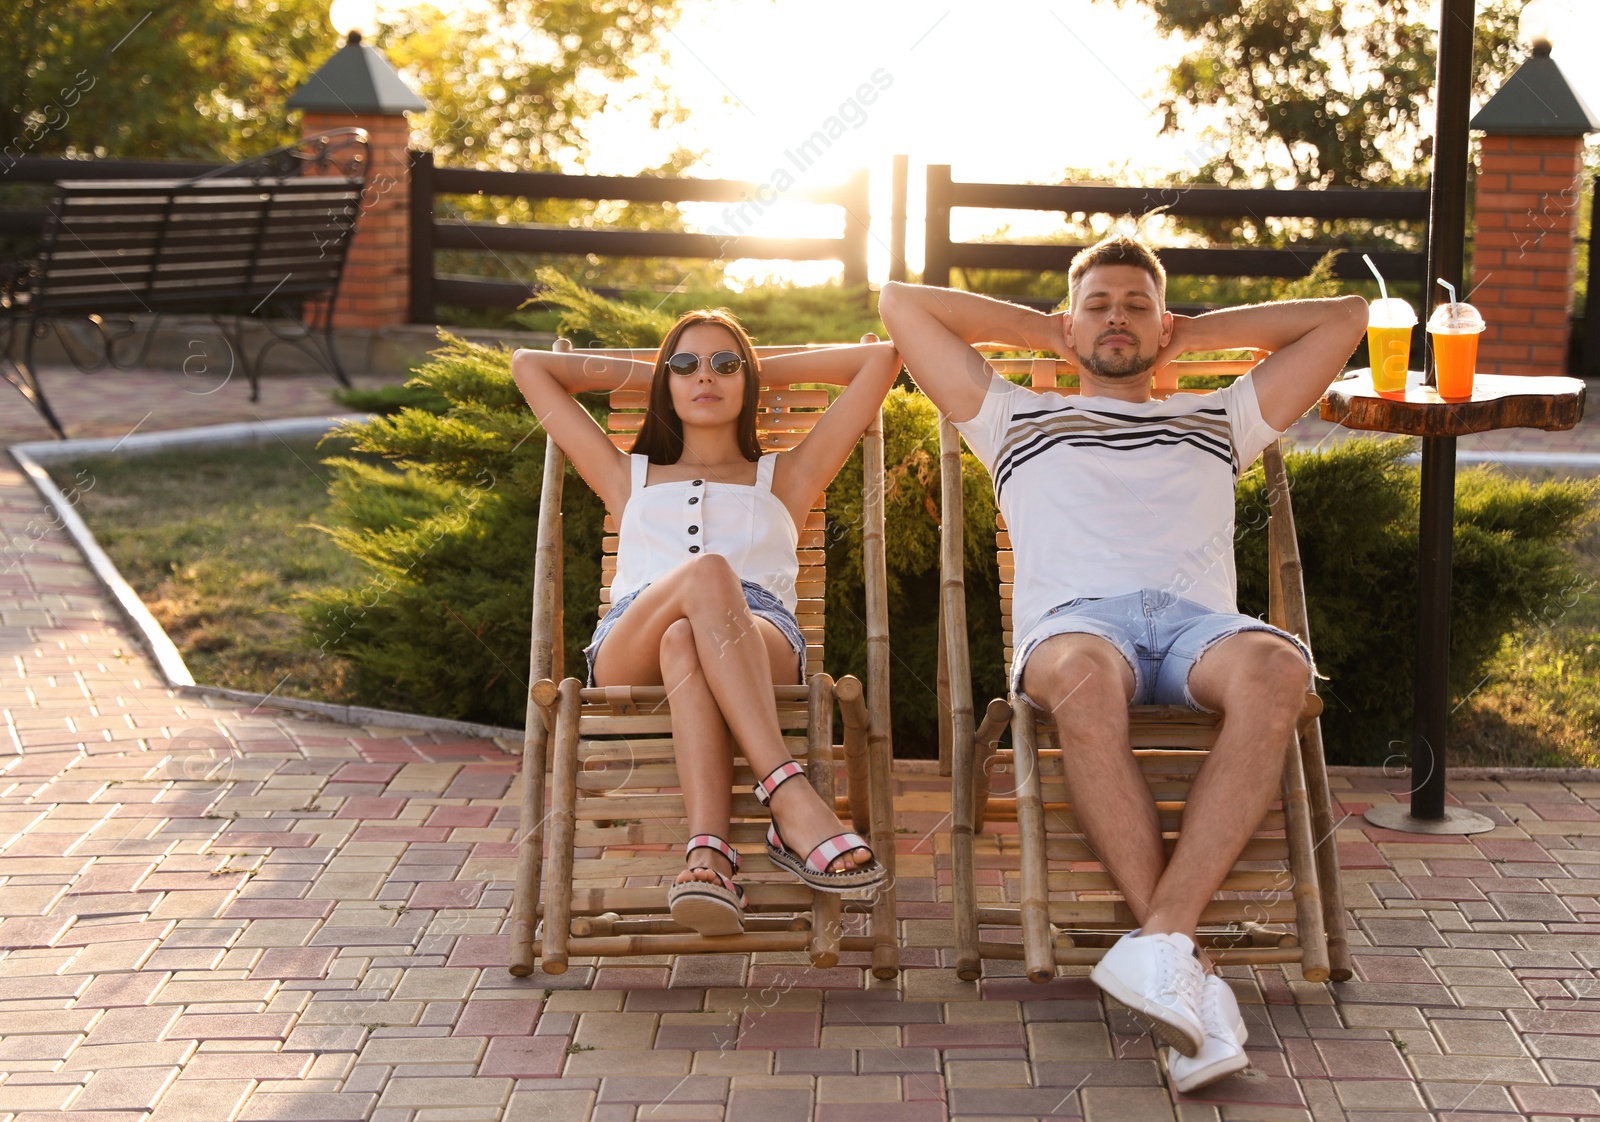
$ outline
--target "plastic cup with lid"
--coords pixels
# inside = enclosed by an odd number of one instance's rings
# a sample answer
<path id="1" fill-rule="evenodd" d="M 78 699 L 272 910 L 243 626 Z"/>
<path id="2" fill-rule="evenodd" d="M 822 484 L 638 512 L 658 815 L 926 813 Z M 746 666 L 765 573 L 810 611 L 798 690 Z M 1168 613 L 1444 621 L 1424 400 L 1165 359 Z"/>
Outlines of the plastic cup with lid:
<path id="1" fill-rule="evenodd" d="M 1405 387 L 1410 347 L 1411 332 L 1417 321 L 1416 312 L 1407 301 L 1396 298 L 1384 298 L 1371 302 L 1367 331 L 1370 364 L 1374 388 L 1380 392 L 1394 393 L 1403 391 Z"/>
<path id="2" fill-rule="evenodd" d="M 1431 338 L 1435 363 L 1436 389 L 1441 398 L 1471 398 L 1479 336 L 1487 326 L 1478 310 L 1470 304 L 1451 301 L 1437 305 L 1427 324 L 1427 330 Z"/>

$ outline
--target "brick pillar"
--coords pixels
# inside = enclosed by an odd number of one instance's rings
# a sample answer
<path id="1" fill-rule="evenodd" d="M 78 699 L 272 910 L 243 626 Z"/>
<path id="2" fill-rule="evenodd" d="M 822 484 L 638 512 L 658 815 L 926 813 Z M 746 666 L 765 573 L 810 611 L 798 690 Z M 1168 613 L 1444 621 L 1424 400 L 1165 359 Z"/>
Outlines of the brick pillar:
<path id="1" fill-rule="evenodd" d="M 409 309 L 408 267 L 409 257 L 409 190 L 408 167 L 409 126 L 405 115 L 337 114 L 307 110 L 303 113 L 302 134 L 307 136 L 342 127 L 361 127 L 368 131 L 371 165 L 333 316 L 335 328 L 378 328 L 407 322 Z"/>
<path id="2" fill-rule="evenodd" d="M 1582 187 L 1582 136 L 1527 136 L 1488 134 L 1483 137 L 1477 182 L 1471 302 L 1481 311 L 1488 326 L 1480 340 L 1478 371 L 1491 374 L 1565 375 L 1577 251 L 1577 230 Z"/>

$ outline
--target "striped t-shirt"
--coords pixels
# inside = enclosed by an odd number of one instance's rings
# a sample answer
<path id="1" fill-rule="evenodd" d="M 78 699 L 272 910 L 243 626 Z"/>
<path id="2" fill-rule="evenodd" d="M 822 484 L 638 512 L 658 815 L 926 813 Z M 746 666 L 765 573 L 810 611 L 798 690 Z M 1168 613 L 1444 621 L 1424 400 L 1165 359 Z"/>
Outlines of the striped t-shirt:
<path id="1" fill-rule="evenodd" d="M 1222 612 L 1237 611 L 1233 547 L 1236 478 L 1280 434 L 1262 418 L 1251 374 L 1212 394 L 1177 393 L 1164 400 L 1130 403 L 1103 396 L 1082 397 L 1027 390 L 995 374 L 977 416 L 956 426 L 974 453 L 990 472 L 1014 550 L 1013 633 L 1018 649 L 1043 616 L 1054 607 L 1077 598 L 1115 596 L 1155 587 Z"/>

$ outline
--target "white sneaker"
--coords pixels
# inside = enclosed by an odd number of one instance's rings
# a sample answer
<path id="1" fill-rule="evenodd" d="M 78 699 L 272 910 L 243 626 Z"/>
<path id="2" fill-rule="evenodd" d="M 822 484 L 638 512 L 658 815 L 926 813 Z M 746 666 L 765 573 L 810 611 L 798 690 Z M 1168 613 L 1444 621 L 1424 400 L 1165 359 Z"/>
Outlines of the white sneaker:
<path id="1" fill-rule="evenodd" d="M 1144 1021 L 1158 1038 L 1186 1057 L 1198 1054 L 1206 1040 L 1198 1006 L 1204 975 L 1192 940 L 1181 934 L 1138 935 L 1130 932 L 1110 948 L 1091 972 L 1090 980 Z"/>
<path id="2" fill-rule="evenodd" d="M 1213 975 L 1206 978 L 1201 990 L 1200 1011 L 1206 1038 L 1199 1052 L 1192 1059 L 1169 1049 L 1167 1063 L 1179 1093 L 1186 1093 L 1199 1089 L 1248 1067 L 1249 1061 L 1243 1049 L 1248 1034 L 1231 988 L 1222 978 Z"/>

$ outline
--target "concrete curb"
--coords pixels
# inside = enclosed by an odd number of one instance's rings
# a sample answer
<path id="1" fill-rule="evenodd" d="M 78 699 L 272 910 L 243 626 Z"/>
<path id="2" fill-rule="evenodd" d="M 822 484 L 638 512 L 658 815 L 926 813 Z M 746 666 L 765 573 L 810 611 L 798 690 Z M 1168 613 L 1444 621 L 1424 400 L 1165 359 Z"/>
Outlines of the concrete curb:
<path id="1" fill-rule="evenodd" d="M 20 464 L 25 457 L 38 464 L 48 464 L 81 457 L 119 453 L 129 455 L 149 455 L 180 448 L 230 447 L 242 444 L 265 444 L 282 439 L 322 435 L 341 422 L 367 420 L 371 414 L 351 413 L 330 416 L 230 423 L 144 434 L 135 433 L 119 438 L 86 438 L 29 442 L 12 445 L 9 450 Z M 46 501 L 53 501 L 54 496 L 45 494 Z"/>
<path id="2" fill-rule="evenodd" d="M 227 424 L 122 437 L 33 442 L 11 445 L 10 453 L 62 527 L 83 554 L 95 576 L 143 642 L 166 686 L 180 693 L 310 714 L 347 725 L 375 725 L 491 740 L 509 754 L 520 754 L 524 731 L 379 709 L 287 698 L 195 683 L 178 649 L 99 545 L 67 496 L 53 482 L 44 465 L 92 455 L 149 455 L 180 448 L 192 449 L 268 443 L 288 438 L 322 435 L 341 422 L 366 419 L 364 414 L 344 414 L 335 416 Z"/>
<path id="3" fill-rule="evenodd" d="M 98 544 L 84 522 L 74 509 L 75 501 L 69 500 L 56 486 L 42 465 L 27 449 L 28 445 L 13 445 L 10 451 L 23 473 L 39 492 L 49 510 L 53 512 L 57 521 L 81 551 L 95 576 L 141 638 L 164 682 L 174 688 L 191 687 L 195 683 L 176 647 Z"/>

